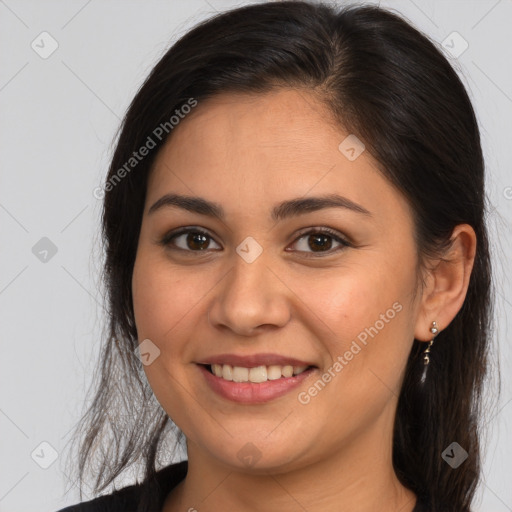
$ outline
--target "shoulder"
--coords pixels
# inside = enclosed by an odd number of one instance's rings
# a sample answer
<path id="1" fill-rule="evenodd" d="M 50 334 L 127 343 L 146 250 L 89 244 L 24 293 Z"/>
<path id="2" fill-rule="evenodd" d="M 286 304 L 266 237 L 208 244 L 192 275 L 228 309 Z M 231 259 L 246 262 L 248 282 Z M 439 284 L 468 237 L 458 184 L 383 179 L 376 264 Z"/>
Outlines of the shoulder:
<path id="1" fill-rule="evenodd" d="M 146 482 L 134 484 L 114 491 L 107 495 L 100 496 L 91 500 L 70 506 L 56 512 L 136 512 L 144 485 L 150 482 Z M 178 463 L 167 466 L 157 471 L 152 483 L 156 483 L 159 493 L 158 500 L 163 503 L 166 496 L 186 475 L 188 464 L 186 460 Z"/>
<path id="2" fill-rule="evenodd" d="M 70 506 L 60 510 L 57 512 L 128 512 L 135 511 L 137 507 L 137 500 L 139 493 L 140 484 L 136 484 L 115 491 L 110 494 L 97 497 L 91 500 Z"/>

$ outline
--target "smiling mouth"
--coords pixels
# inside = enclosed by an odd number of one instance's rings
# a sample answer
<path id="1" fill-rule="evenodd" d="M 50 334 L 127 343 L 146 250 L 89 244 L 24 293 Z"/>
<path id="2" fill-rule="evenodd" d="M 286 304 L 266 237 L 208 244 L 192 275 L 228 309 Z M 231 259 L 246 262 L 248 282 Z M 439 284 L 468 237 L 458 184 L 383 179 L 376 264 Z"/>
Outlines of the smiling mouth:
<path id="1" fill-rule="evenodd" d="M 275 365 L 266 366 L 262 365 L 250 368 L 225 364 L 200 364 L 212 374 L 224 380 L 240 383 L 259 383 L 284 379 L 297 376 L 315 367 L 311 366 Z"/>

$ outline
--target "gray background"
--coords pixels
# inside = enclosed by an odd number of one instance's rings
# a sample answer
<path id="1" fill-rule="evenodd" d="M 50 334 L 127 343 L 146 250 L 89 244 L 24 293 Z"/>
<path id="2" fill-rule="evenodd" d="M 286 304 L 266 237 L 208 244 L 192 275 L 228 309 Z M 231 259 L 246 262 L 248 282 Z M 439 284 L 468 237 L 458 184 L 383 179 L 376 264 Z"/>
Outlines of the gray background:
<path id="1" fill-rule="evenodd" d="M 0 366 L 0 512 L 54 511 L 79 500 L 76 489 L 65 482 L 65 460 L 70 431 L 81 413 L 101 340 L 103 316 L 99 268 L 101 250 L 98 238 L 100 203 L 92 194 L 105 175 L 113 139 L 119 121 L 141 82 L 169 44 L 197 22 L 218 11 L 248 2 L 214 0 L 120 1 L 32 1 L 0 0 L 0 177 L 0 227 L 1 231 L 0 302 L 1 350 Z M 489 512 L 512 511 L 512 388 L 512 352 L 508 337 L 512 297 L 510 279 L 512 208 L 511 138 L 512 130 L 512 0 L 405 0 L 380 3 L 398 10 L 433 39 L 458 52 L 469 46 L 458 58 L 450 57 L 469 89 L 481 126 L 488 174 L 487 189 L 492 208 L 489 220 L 495 257 L 497 294 L 495 339 L 500 352 L 503 381 L 501 399 L 488 414 L 491 431 L 486 448 L 485 481 L 479 490 L 480 503 L 475 510 Z M 40 33 L 47 31 L 59 46 L 49 57 L 52 40 Z M 496 397 L 496 388 L 490 387 L 487 396 Z"/>

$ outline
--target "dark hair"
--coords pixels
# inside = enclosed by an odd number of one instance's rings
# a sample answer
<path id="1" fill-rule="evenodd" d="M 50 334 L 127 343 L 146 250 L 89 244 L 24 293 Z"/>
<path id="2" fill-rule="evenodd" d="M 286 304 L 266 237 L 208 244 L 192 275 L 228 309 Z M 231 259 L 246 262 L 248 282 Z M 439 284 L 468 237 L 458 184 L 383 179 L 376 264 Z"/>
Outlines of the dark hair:
<path id="1" fill-rule="evenodd" d="M 157 63 L 130 105 L 123 122 L 106 182 L 102 221 L 105 249 L 104 280 L 108 297 L 109 323 L 94 400 L 82 419 L 79 464 L 80 486 L 87 468 L 97 458 L 95 492 L 101 492 L 127 468 L 142 459 L 147 480 L 159 469 L 162 442 L 177 433 L 176 444 L 184 437 L 155 399 L 135 351 L 138 345 L 133 312 L 131 282 L 149 174 L 158 151 L 172 133 L 168 119 L 192 98 L 199 103 L 217 94 L 233 92 L 262 93 L 279 87 L 307 89 L 329 107 L 340 127 L 362 140 L 383 174 L 407 199 L 413 211 L 419 265 L 424 265 L 427 256 L 442 256 L 455 226 L 466 222 L 474 228 L 477 239 L 476 257 L 465 300 L 454 320 L 437 336 L 425 385 L 421 384 L 423 344 L 415 339 L 406 367 L 394 427 L 393 462 L 397 477 L 435 511 L 468 512 L 480 477 L 480 427 L 482 396 L 492 319 L 491 270 L 485 221 L 484 167 L 477 119 L 463 84 L 441 51 L 428 38 L 394 13 L 372 6 L 348 6 L 341 8 L 298 1 L 253 4 L 222 13 L 202 23 L 179 39 Z M 440 455 L 455 440 L 470 454 L 467 460 L 454 471 Z M 151 136 L 156 146 L 119 180 L 120 171 Z M 151 491 L 148 487 L 139 511 L 151 509 Z M 153 136 L 157 127 L 167 126 L 164 137 Z"/>

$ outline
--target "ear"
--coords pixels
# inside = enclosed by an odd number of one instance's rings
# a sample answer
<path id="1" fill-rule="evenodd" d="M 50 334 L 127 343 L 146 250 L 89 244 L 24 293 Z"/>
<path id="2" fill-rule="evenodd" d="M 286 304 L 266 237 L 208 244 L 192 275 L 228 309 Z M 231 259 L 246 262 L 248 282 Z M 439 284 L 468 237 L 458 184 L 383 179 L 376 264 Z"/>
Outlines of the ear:
<path id="1" fill-rule="evenodd" d="M 443 255 L 436 260 L 430 262 L 424 280 L 425 284 L 422 293 L 420 308 L 415 327 L 415 339 L 422 341 L 430 341 L 433 337 L 429 330 L 433 321 L 436 321 L 438 330 L 442 331 L 449 325 L 461 308 L 465 299 L 474 262 L 476 251 L 476 235 L 472 227 L 467 224 L 460 224 L 455 227 L 452 233 L 451 244 Z"/>

